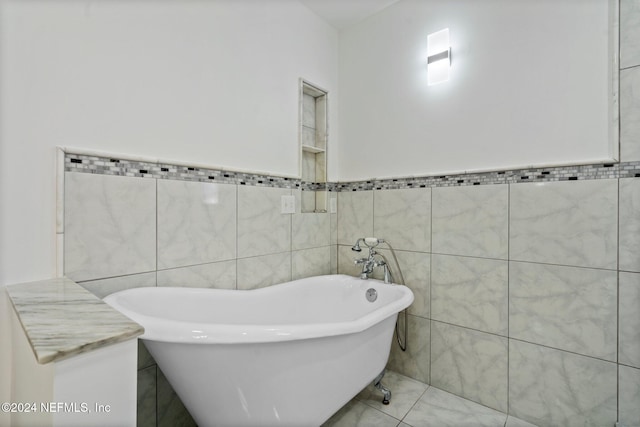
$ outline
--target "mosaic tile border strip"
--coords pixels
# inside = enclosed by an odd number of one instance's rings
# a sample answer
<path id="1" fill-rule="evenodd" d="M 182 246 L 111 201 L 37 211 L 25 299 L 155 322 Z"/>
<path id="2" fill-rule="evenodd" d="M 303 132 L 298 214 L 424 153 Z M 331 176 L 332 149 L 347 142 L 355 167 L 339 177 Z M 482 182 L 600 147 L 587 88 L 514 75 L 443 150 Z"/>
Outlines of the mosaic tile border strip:
<path id="1" fill-rule="evenodd" d="M 583 180 L 629 178 L 640 178 L 640 161 L 634 162 L 612 163 L 603 163 L 599 164 L 521 169 L 481 173 L 476 173 L 449 175 L 388 179 L 338 183 L 328 186 L 328 191 L 357 191 L 395 189 L 422 188 L 479 185 L 506 184 L 514 184 L 532 182 L 578 181 Z"/>
<path id="2" fill-rule="evenodd" d="M 322 191 L 327 190 L 328 183 L 317 183 L 302 181 L 300 187 L 302 191 Z"/>
<path id="3" fill-rule="evenodd" d="M 229 184 L 298 189 L 305 191 L 328 191 L 333 192 L 420 188 L 476 185 L 509 184 L 532 182 L 543 182 L 627 178 L 640 178 L 640 161 L 630 162 L 523 169 L 491 172 L 372 180 L 351 182 L 319 183 L 305 182 L 298 179 L 258 174 L 157 163 L 77 154 L 65 153 L 65 171 L 135 177 L 224 183 Z"/>
<path id="4" fill-rule="evenodd" d="M 120 176 L 205 182 L 212 182 L 230 184 L 296 189 L 302 186 L 299 179 L 241 172 L 174 165 L 170 164 L 128 160 L 124 159 L 103 157 L 65 153 L 65 171 Z"/>

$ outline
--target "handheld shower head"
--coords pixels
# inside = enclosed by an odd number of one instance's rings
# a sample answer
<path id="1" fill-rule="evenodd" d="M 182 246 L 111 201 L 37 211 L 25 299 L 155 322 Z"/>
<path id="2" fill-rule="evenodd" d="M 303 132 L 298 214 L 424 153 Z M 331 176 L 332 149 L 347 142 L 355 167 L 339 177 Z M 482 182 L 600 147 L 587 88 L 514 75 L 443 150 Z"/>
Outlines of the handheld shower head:
<path id="1" fill-rule="evenodd" d="M 376 247 L 380 244 L 382 243 L 386 243 L 384 239 L 380 239 L 375 237 L 368 237 L 364 238 L 359 238 L 351 249 L 356 252 L 361 252 L 362 250 L 360 246 L 361 242 L 365 244 L 368 248 L 372 249 Z"/>

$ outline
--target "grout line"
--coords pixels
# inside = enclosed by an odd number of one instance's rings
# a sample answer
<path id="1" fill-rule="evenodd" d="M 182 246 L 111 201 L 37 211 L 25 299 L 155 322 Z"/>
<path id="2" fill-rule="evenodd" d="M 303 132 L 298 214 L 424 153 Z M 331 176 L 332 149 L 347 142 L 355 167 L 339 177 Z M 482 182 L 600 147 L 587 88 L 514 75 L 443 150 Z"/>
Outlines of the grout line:
<path id="1" fill-rule="evenodd" d="M 614 361 L 609 360 L 576 352 L 549 346 L 548 345 L 532 342 L 517 338 L 509 337 L 508 339 L 532 345 L 543 347 L 549 349 L 558 351 L 574 355 L 588 358 L 603 362 L 617 365 L 618 364 Z"/>
<path id="2" fill-rule="evenodd" d="M 508 184 L 507 191 L 507 258 L 510 259 L 510 242 L 511 232 L 510 228 L 511 222 L 511 184 Z M 507 396 L 506 408 L 507 418 L 505 421 L 505 427 L 507 422 L 510 406 L 510 341 L 508 338 L 507 343 L 507 370 L 506 374 L 507 382 Z M 511 299 L 510 290 L 510 270 L 511 262 L 507 261 L 507 266 L 507 336 L 510 336 L 510 303 Z"/>
<path id="3" fill-rule="evenodd" d="M 618 363 L 619 366 L 622 366 L 628 368 L 634 369 L 640 371 L 640 366 L 634 366 L 627 363 Z"/>
<path id="4" fill-rule="evenodd" d="M 510 262 L 515 262 L 528 264 L 532 264 L 553 266 L 573 268 L 586 269 L 593 270 L 614 272 L 619 271 L 615 268 L 609 268 L 593 267 L 563 264 L 553 263 L 534 261 L 530 261 L 504 258 L 484 257 L 436 252 L 423 251 L 400 249 L 396 249 L 397 252 L 403 252 L 425 254 L 465 258 Z M 343 243 L 339 243 L 336 245 L 346 247 L 352 245 Z M 631 273 L 640 273 L 640 272 L 629 270 L 627 271 Z M 619 270 L 623 272 L 628 270 Z"/>
<path id="5" fill-rule="evenodd" d="M 620 367 L 619 363 L 620 335 L 620 221 L 621 217 L 620 208 L 620 179 L 618 179 L 617 194 L 617 232 L 616 236 L 617 246 L 616 244 L 617 252 L 617 265 L 616 290 L 617 294 L 616 317 L 616 414 L 618 415 L 617 419 L 619 419 L 620 409 Z"/>
<path id="6" fill-rule="evenodd" d="M 236 199 L 235 202 L 236 202 L 235 217 L 236 215 L 235 246 L 235 288 L 237 291 L 238 287 L 238 254 L 239 250 L 238 246 L 239 246 L 238 242 L 239 238 L 238 239 L 239 225 L 239 192 L 238 185 L 235 186 Z"/>
<path id="7" fill-rule="evenodd" d="M 429 326 L 429 365 L 428 380 L 430 385 L 432 381 L 431 379 L 432 367 L 432 342 L 433 338 L 432 333 L 432 323 L 431 319 L 432 315 L 432 294 L 433 284 L 432 280 L 433 266 L 433 255 L 432 251 L 429 255 Z M 429 219 L 430 237 L 429 248 L 431 252 L 433 249 L 433 204 L 434 206 L 433 197 L 433 189 L 431 189 L 430 194 L 430 208 Z"/>
<path id="8" fill-rule="evenodd" d="M 298 207 L 302 213 L 302 194 L 300 194 L 300 200 L 299 207 L 295 200 L 295 196 L 297 196 L 293 194 L 294 189 L 289 189 L 289 196 L 292 196 L 294 199 L 294 204 L 295 206 L 293 214 L 287 214 L 289 221 L 289 251 L 288 249 L 289 255 L 289 260 L 290 268 L 289 281 L 294 280 L 294 276 L 293 271 L 294 273 L 293 262 L 293 218 L 297 213 Z"/>
<path id="9" fill-rule="evenodd" d="M 157 362 L 153 365 L 154 369 L 154 378 L 155 406 L 155 413 L 154 411 L 155 419 L 155 427 L 159 427 L 159 419 L 158 414 L 159 410 L 158 405 L 158 371 Z M 135 409 L 138 409 L 137 405 Z M 155 363 L 155 358 L 154 361 Z"/>
<path id="10" fill-rule="evenodd" d="M 159 248 L 158 250 L 159 242 L 158 236 L 159 226 L 159 221 L 158 217 L 159 215 L 158 202 L 159 188 L 158 181 L 159 180 L 155 179 L 155 241 L 156 239 L 155 246 L 155 286 L 158 286 L 157 274 L 159 262 L 158 257 L 159 259 Z"/>
<path id="11" fill-rule="evenodd" d="M 637 68 L 640 68 L 640 64 L 635 64 L 637 65 L 632 65 L 624 67 L 620 67 L 619 72 L 620 70 L 620 72 Z"/>
<path id="12" fill-rule="evenodd" d="M 69 279 L 79 284 L 82 284 L 95 282 L 104 280 L 108 280 L 128 277 L 132 277 L 134 276 L 146 274 L 157 273 L 157 271 L 155 270 L 150 270 L 146 271 L 138 272 L 135 273 L 104 277 L 88 279 L 86 280 L 79 280 Z"/>
<path id="13" fill-rule="evenodd" d="M 227 258 L 225 259 L 224 259 L 193 264 L 187 264 L 189 265 L 171 267 L 165 268 L 160 268 L 156 270 L 160 272 L 176 270 L 189 268 L 203 266 L 213 264 L 223 263 L 226 262 L 234 261 L 238 258 Z"/>
<path id="14" fill-rule="evenodd" d="M 615 361 L 604 359 L 600 357 L 593 356 L 559 348 L 557 347 L 553 347 L 548 345 L 530 341 L 515 337 L 511 337 L 481 330 L 448 322 L 436 319 L 431 319 L 430 318 L 431 322 L 435 322 L 467 330 L 485 334 L 500 338 L 522 342 L 527 344 L 534 345 L 550 349 L 593 359 L 604 362 L 616 364 L 617 362 Z"/>
<path id="15" fill-rule="evenodd" d="M 417 404 L 431 387 L 429 384 L 423 383 L 424 384 L 427 386 L 425 389 L 416 400 L 411 407 L 401 419 L 400 421 L 403 422 L 409 414 L 415 407 Z"/>

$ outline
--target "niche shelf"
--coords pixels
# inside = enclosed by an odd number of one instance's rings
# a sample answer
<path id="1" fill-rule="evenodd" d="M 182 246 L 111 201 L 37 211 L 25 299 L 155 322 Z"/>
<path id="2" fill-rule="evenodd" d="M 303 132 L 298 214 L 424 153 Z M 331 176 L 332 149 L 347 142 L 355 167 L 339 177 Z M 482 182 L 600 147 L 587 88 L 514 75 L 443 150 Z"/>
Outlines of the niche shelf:
<path id="1" fill-rule="evenodd" d="M 328 92 L 300 78 L 300 109 L 299 118 L 300 162 L 300 172 L 302 183 L 302 195 L 301 206 L 302 212 L 327 212 L 327 194 L 326 187 L 321 184 L 326 184 L 328 131 L 327 108 L 327 100 Z"/>

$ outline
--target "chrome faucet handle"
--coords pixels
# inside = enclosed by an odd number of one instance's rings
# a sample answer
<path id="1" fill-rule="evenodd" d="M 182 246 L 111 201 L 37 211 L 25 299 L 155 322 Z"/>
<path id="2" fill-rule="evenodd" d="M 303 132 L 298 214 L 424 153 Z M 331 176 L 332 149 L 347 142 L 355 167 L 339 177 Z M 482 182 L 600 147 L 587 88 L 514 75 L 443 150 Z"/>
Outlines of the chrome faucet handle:
<path id="1" fill-rule="evenodd" d="M 367 258 L 361 258 L 357 259 L 354 259 L 354 263 L 355 265 L 362 264 L 366 262 L 367 262 Z"/>

